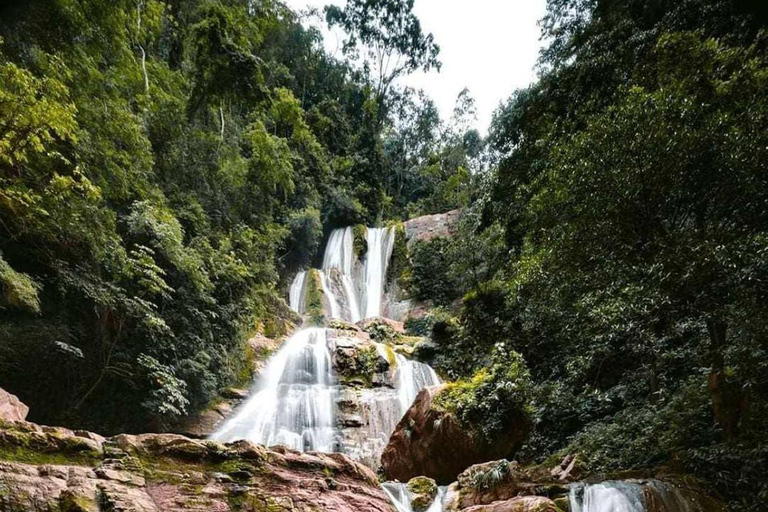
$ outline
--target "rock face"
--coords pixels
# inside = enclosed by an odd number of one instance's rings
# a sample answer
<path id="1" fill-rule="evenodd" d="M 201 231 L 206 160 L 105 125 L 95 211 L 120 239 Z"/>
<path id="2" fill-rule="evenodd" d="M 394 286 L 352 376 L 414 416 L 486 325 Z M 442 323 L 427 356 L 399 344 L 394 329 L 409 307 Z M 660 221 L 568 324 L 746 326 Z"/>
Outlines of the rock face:
<path id="1" fill-rule="evenodd" d="M 9 421 L 25 421 L 29 408 L 14 395 L 7 392 L 0 388 L 0 420 Z"/>
<path id="2" fill-rule="evenodd" d="M 474 465 L 462 472 L 446 493 L 445 508 L 446 512 L 524 512 L 531 511 L 568 512 L 573 496 L 582 507 L 587 495 L 593 506 L 600 510 L 614 510 L 617 497 L 625 496 L 629 501 L 641 500 L 647 512 L 677 512 L 684 511 L 711 512 L 723 512 L 723 504 L 710 496 L 702 485 L 688 477 L 651 471 L 635 473 L 635 478 L 626 478 L 618 474 L 611 476 L 591 477 L 592 484 L 580 482 L 565 483 L 560 479 L 562 466 L 570 466 L 576 457 L 570 456 L 554 468 L 543 466 L 522 466 L 513 461 L 501 460 Z"/>
<path id="3" fill-rule="evenodd" d="M 409 247 L 418 241 L 428 241 L 436 237 L 445 236 L 449 236 L 453 233 L 454 227 L 460 215 L 460 210 L 456 209 L 442 214 L 428 215 L 414 218 L 405 222 L 406 237 Z"/>
<path id="4" fill-rule="evenodd" d="M 510 426 L 505 436 L 492 443 L 485 443 L 469 428 L 459 423 L 458 419 L 453 415 L 433 407 L 433 401 L 443 388 L 439 386 L 422 390 L 393 433 L 382 455 L 382 467 L 389 478 L 404 481 L 422 475 L 435 479 L 440 484 L 447 484 L 455 480 L 458 474 L 470 465 L 509 456 L 521 443 L 527 432 L 524 424 Z"/>
<path id="5" fill-rule="evenodd" d="M 538 496 L 528 496 L 524 497 L 518 497 L 504 501 L 499 501 L 486 505 L 473 506 L 462 510 L 466 512 L 562 512 L 553 501 L 547 498 Z"/>
<path id="6" fill-rule="evenodd" d="M 39 426 L 28 423 L 3 423 L 0 427 L 0 510 L 8 512 L 96 512 L 101 510 L 115 512 L 247 511 L 256 512 L 307 512 L 321 510 L 331 512 L 393 512 L 392 508 L 371 470 L 340 454 L 305 454 L 282 448 L 269 449 L 243 441 L 224 445 L 170 434 L 122 435 L 106 439 L 91 433 Z"/>

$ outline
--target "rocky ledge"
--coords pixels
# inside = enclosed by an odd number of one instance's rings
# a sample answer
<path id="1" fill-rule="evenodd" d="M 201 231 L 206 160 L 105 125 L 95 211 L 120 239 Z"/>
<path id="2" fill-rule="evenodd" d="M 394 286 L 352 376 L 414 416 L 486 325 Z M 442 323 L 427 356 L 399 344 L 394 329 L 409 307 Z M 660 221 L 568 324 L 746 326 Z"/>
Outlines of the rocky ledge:
<path id="1" fill-rule="evenodd" d="M 461 424 L 455 415 L 436 406 L 435 399 L 446 390 L 445 386 L 436 386 L 421 390 L 412 405 L 397 425 L 381 457 L 382 469 L 389 478 L 404 482 L 417 476 L 426 476 L 446 485 L 455 480 L 457 476 L 470 465 L 504 457 L 511 457 L 527 435 L 528 425 L 523 417 L 515 418 L 502 435 L 490 442 L 483 440 L 481 436 L 472 426 Z"/>
<path id="2" fill-rule="evenodd" d="M 177 512 L 185 511 L 314 512 L 321 510 L 331 512 L 393 512 L 392 507 L 371 470 L 341 454 L 305 454 L 279 447 L 270 449 L 243 441 L 226 444 L 197 440 L 174 434 L 119 435 L 108 439 L 92 433 L 56 427 L 43 427 L 32 423 L 0 421 L 0 509 L 4 512 Z"/>

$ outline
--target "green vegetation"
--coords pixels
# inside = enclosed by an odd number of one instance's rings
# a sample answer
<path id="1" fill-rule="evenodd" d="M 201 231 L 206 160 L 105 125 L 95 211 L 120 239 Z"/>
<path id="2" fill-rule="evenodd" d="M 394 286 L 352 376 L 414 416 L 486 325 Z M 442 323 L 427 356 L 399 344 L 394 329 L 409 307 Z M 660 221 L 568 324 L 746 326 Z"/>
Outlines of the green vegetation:
<path id="1" fill-rule="evenodd" d="M 531 412 L 529 402 L 531 395 L 531 384 L 530 375 L 520 355 L 515 352 L 506 350 L 503 345 L 497 345 L 494 350 L 494 364 L 488 368 L 481 369 L 470 378 L 450 383 L 434 398 L 434 406 L 439 410 L 452 413 L 469 429 L 480 434 L 486 442 L 492 442 L 508 428 L 519 428 L 527 421 Z"/>
<path id="2" fill-rule="evenodd" d="M 321 278 L 319 272 L 315 269 L 310 269 L 307 274 L 307 278 L 305 296 L 305 315 L 311 325 L 320 326 L 324 325 L 325 321 L 325 317 L 323 311 L 323 295 Z"/>
<path id="3" fill-rule="evenodd" d="M 277 0 L 140 1 L 58 0 L 50 2 L 3 2 L 0 15 L 0 386 L 16 393 L 31 406 L 33 420 L 109 432 L 163 428 L 180 416 L 196 412 L 214 400 L 219 390 L 237 381 L 246 365 L 242 341 L 257 328 L 269 336 L 282 334 L 292 318 L 283 302 L 280 276 L 311 265 L 327 231 L 339 225 L 360 225 L 418 210 L 428 213 L 441 205 L 416 205 L 420 197 L 433 195 L 440 180 L 430 181 L 412 198 L 397 180 L 419 180 L 430 173 L 423 164 L 404 168 L 389 160 L 390 141 L 414 129 L 401 107 L 415 92 L 401 90 L 394 80 L 414 71 L 439 67 L 437 44 L 420 27 L 409 2 L 388 2 L 386 9 L 358 0 L 328 11 L 328 22 L 342 27 L 349 36 L 347 58 L 341 61 L 324 53 L 317 29 L 303 27 L 297 15 Z M 369 50 L 377 45 L 404 63 L 383 76 L 372 69 Z M 424 159 L 441 162 L 440 145 L 425 144 Z M 442 122 L 435 116 L 432 131 Z"/>
<path id="4" fill-rule="evenodd" d="M 443 375 L 467 379 L 498 364 L 489 354 L 498 341 L 522 355 L 530 370 L 533 432 L 520 458 L 542 461 L 552 454 L 579 451 L 590 470 L 603 471 L 672 465 L 715 483 L 734 511 L 752 510 L 768 497 L 768 488 L 758 476 L 767 470 L 763 427 L 768 420 L 767 286 L 768 176 L 765 169 L 768 127 L 768 67 L 763 20 L 744 3 L 715 0 L 680 2 L 550 0 L 542 27 L 549 45 L 542 54 L 539 82 L 515 93 L 496 113 L 489 138 L 495 168 L 473 193 L 478 198 L 466 209 L 456 237 L 414 248 L 413 293 L 446 305 L 462 299 L 452 318 L 433 322 L 432 337 L 441 350 L 436 359 Z"/>

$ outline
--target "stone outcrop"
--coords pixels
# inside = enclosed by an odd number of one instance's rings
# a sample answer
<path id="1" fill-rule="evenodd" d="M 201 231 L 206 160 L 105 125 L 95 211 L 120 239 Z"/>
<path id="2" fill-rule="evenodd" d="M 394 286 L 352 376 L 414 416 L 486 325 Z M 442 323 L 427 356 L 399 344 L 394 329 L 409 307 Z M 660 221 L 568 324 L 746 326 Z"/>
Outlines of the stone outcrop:
<path id="1" fill-rule="evenodd" d="M 470 507 L 462 510 L 465 512 L 563 512 L 553 501 L 547 498 L 538 496 L 525 496 L 503 501 L 497 501 L 490 504 Z"/>
<path id="2" fill-rule="evenodd" d="M 307 512 L 321 510 L 331 512 L 389 512 L 393 511 L 372 470 L 340 454 L 304 454 L 279 447 L 270 449 L 243 441 L 223 445 L 172 434 L 122 435 L 106 439 L 94 434 L 19 422 L 0 424 L 0 510 L 11 512 L 167 512 L 198 511 Z"/>
<path id="3" fill-rule="evenodd" d="M 438 493 L 438 487 L 435 481 L 426 477 L 420 476 L 412 479 L 406 484 L 411 497 L 411 506 L 414 512 L 425 512 L 435 500 Z"/>
<path id="4" fill-rule="evenodd" d="M 460 214 L 460 210 L 456 209 L 445 213 L 418 217 L 409 220 L 404 223 L 405 227 L 407 243 L 409 247 L 418 241 L 428 241 L 436 237 L 449 236 L 453 234 L 456 222 L 458 221 Z"/>
<path id="5" fill-rule="evenodd" d="M 9 421 L 24 421 L 30 409 L 14 395 L 5 391 L 0 388 L 0 420 Z"/>
<path id="6" fill-rule="evenodd" d="M 447 484 L 455 480 L 458 474 L 471 465 L 482 462 L 510 456 L 523 440 L 527 432 L 527 426 L 521 418 L 520 424 L 510 424 L 503 437 L 491 442 L 483 442 L 481 437 L 469 427 L 460 423 L 453 414 L 439 409 L 433 405 L 434 398 L 445 388 L 438 386 L 422 390 L 393 433 L 382 455 L 382 468 L 389 478 L 404 481 L 422 475 L 435 479 L 439 484 Z"/>
<path id="7" fill-rule="evenodd" d="M 553 468 L 543 465 L 523 466 L 514 461 L 500 460 L 474 465 L 462 472 L 456 481 L 450 485 L 446 494 L 445 507 L 446 512 L 522 512 L 530 510 L 559 511 L 568 512 L 570 508 L 569 496 L 572 491 L 582 500 L 585 487 L 591 484 L 579 482 L 564 482 L 561 478 L 562 466 L 577 468 L 578 464 L 572 464 L 577 457 L 570 455 Z M 677 512 L 684 510 L 703 512 L 723 512 L 723 504 L 709 495 L 704 486 L 689 477 L 671 474 L 662 471 L 632 471 L 633 477 L 628 477 L 628 472 L 609 475 L 592 475 L 586 481 L 592 484 L 604 483 L 612 485 L 617 489 L 635 489 L 631 492 L 641 494 L 647 512 Z"/>
<path id="8" fill-rule="evenodd" d="M 364 331 L 368 331 L 372 327 L 378 325 L 384 325 L 391 329 L 396 334 L 405 334 L 405 329 L 403 323 L 399 321 L 383 317 L 371 317 L 359 321 L 356 325 Z"/>

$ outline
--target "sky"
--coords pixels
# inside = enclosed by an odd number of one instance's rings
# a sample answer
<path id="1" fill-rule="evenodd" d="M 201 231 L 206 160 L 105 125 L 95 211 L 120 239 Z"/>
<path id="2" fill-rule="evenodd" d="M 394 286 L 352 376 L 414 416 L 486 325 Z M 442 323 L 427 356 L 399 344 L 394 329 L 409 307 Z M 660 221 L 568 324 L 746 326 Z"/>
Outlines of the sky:
<path id="1" fill-rule="evenodd" d="M 436 42 L 441 47 L 440 58 L 443 67 L 440 72 L 416 73 L 400 80 L 399 84 L 424 89 L 435 102 L 444 118 L 449 118 L 458 95 L 466 86 L 476 102 L 478 116 L 477 129 L 486 134 L 494 110 L 516 89 L 527 86 L 535 80 L 535 65 L 540 47 L 538 20 L 544 15 L 546 0 L 415 0 L 414 11 L 420 20 L 424 31 L 433 33 Z M 295 11 L 315 6 L 320 9 L 328 3 L 342 4 L 344 0 L 285 0 Z M 339 36 L 325 30 L 325 47 L 331 52 L 341 57 Z"/>

